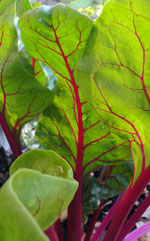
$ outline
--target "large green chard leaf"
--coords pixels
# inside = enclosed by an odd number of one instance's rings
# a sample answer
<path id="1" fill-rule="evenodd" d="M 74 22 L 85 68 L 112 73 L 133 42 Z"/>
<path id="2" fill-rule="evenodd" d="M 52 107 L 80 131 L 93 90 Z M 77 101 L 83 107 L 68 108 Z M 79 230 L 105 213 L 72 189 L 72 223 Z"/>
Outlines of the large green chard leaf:
<path id="1" fill-rule="evenodd" d="M 75 68 L 82 54 L 93 23 L 89 18 L 72 9 L 61 4 L 51 8 L 44 6 L 25 13 L 23 17 L 20 18 L 19 24 L 21 31 L 22 39 L 28 52 L 36 59 L 41 61 L 53 70 L 58 79 L 53 91 L 54 91 L 57 97 L 55 99 L 52 105 L 44 111 L 39 125 L 37 134 L 39 140 L 46 148 L 55 150 L 62 156 L 71 163 L 72 167 L 80 173 L 82 167 L 86 167 L 85 174 L 89 172 L 93 169 L 101 165 L 106 164 L 118 163 L 129 159 L 128 143 L 114 134 L 110 133 L 109 127 L 102 123 L 95 110 L 89 106 L 86 100 L 82 95 L 80 91 L 80 86 L 77 85 L 74 73 Z"/>
<path id="2" fill-rule="evenodd" d="M 76 74 L 83 91 L 91 103 L 95 108 L 99 114 L 101 119 L 115 132 L 119 132 L 122 137 L 129 140 L 134 161 L 135 169 L 134 177 L 135 181 L 139 175 L 149 165 L 150 159 L 150 130 L 149 126 L 150 116 L 150 87 L 149 80 L 150 76 L 149 67 L 149 56 L 150 42 L 149 38 L 150 24 L 150 5 L 148 1 L 132 0 L 126 0 L 122 1 L 116 0 L 110 0 L 104 7 L 101 15 L 97 20 L 91 32 L 91 34 L 87 44 L 85 52 L 77 69 Z"/>
<path id="3" fill-rule="evenodd" d="M 24 62 L 20 60 L 20 57 L 18 53 L 17 43 L 18 39 L 14 23 L 15 13 L 15 1 L 5 0 L 0 1 L 0 10 L 1 14 L 0 17 L 1 25 L 0 30 L 1 34 L 0 51 L 0 69 L 1 73 L 0 82 L 0 123 L 4 131 L 13 150 L 15 150 L 16 145 L 15 141 L 18 137 L 22 126 L 26 123 L 34 118 L 41 112 L 50 104 L 52 100 L 52 96 L 51 92 L 42 86 L 34 77 L 34 73 L 29 64 L 28 63 L 24 64 Z M 20 153 L 14 153 L 16 157 Z"/>
<path id="4" fill-rule="evenodd" d="M 91 32 L 82 60 L 78 67 L 76 74 L 83 91 L 91 103 L 95 108 L 105 123 L 116 133 L 129 140 L 134 163 L 134 173 L 132 181 L 129 187 L 125 193 L 115 213 L 111 224 L 103 240 L 108 241 L 114 240 L 118 241 L 122 240 L 126 233 L 123 230 L 123 226 L 132 207 L 144 188 L 150 180 L 150 130 L 149 126 L 150 114 L 150 87 L 149 80 L 150 76 L 149 67 L 149 55 L 150 43 L 149 39 L 150 21 L 150 6 L 149 1 L 133 0 L 110 0 L 104 7 L 101 15 L 96 22 Z"/>
<path id="5" fill-rule="evenodd" d="M 0 224 L 0 240 L 5 241 L 15 241 L 25 241 L 29 240 L 40 241 L 44 241 L 48 240 L 42 231 L 48 228 L 61 214 L 67 207 L 73 197 L 77 187 L 77 182 L 73 180 L 73 174 L 69 165 L 59 156 L 55 153 L 51 151 L 34 150 L 20 156 L 13 164 L 10 171 L 11 176 L 7 182 L 4 185 L 0 191 L 0 211 L 1 215 Z"/>

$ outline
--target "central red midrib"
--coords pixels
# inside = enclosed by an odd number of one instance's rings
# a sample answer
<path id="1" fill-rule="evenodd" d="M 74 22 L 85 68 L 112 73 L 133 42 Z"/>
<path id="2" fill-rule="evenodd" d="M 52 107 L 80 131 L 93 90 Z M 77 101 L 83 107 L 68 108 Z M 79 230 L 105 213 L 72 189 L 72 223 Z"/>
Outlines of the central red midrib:
<path id="1" fill-rule="evenodd" d="M 75 179 L 78 181 L 79 185 L 78 189 L 75 196 L 75 201 L 74 205 L 75 209 L 74 211 L 75 215 L 74 222 L 74 237 L 73 241 L 80 241 L 81 239 L 82 234 L 81 230 L 82 222 L 82 166 L 83 162 L 84 146 L 83 147 L 84 135 L 83 125 L 82 116 L 82 104 L 80 101 L 79 93 L 78 92 L 78 88 L 79 88 L 76 84 L 73 74 L 73 72 L 70 67 L 68 62 L 67 58 L 64 53 L 58 38 L 57 35 L 56 31 L 52 24 L 52 26 L 56 40 L 56 42 L 60 50 L 61 54 L 63 58 L 67 69 L 71 79 L 71 83 L 74 90 L 77 109 L 78 123 L 77 121 L 78 129 L 77 149 L 76 167 L 75 172 Z"/>

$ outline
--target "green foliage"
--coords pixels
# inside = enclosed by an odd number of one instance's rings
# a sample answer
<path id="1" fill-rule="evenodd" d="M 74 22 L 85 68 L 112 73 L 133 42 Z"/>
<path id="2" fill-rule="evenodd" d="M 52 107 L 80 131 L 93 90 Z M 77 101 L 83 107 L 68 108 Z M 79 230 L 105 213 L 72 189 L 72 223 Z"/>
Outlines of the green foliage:
<path id="1" fill-rule="evenodd" d="M 1 118 L 5 119 L 10 130 L 14 136 L 15 139 L 19 134 L 23 125 L 33 119 L 51 103 L 53 99 L 53 94 L 47 89 L 40 84 L 35 78 L 33 69 L 30 66 L 27 61 L 23 61 L 18 52 L 17 42 L 18 42 L 17 34 L 16 29 L 14 24 L 15 14 L 15 1 L 6 0 L 1 2 L 0 8 L 1 14 L 0 19 L 1 23 L 0 32 L 1 30 L 0 63 L 1 78 L 0 82 L 1 86 L 0 91 L 0 112 Z M 5 123 L 0 123 L 3 125 Z"/>
<path id="2" fill-rule="evenodd" d="M 131 2 L 127 1 L 119 1 L 109 1 L 104 7 L 102 14 L 97 20 L 91 32 L 84 54 L 76 71 L 76 74 L 83 92 L 95 108 L 105 123 L 110 126 L 112 131 L 119 134 L 126 140 L 128 139 L 131 145 L 133 158 L 134 158 L 135 170 L 134 178 L 137 179 L 143 169 L 149 166 L 149 138 L 150 134 L 149 123 L 150 98 L 149 81 L 149 64 L 148 55 L 149 41 L 147 41 L 147 32 L 150 27 L 148 17 L 149 6 L 145 0 L 141 8 L 141 1 L 135 1 Z"/>
<path id="3" fill-rule="evenodd" d="M 50 151 L 34 150 L 35 151 L 30 151 L 22 155 L 15 161 L 11 167 L 10 172 L 11 177 L 9 179 L 4 185 L 0 191 L 0 211 L 1 215 L 0 226 L 0 239 L 4 241 L 12 241 L 12 235 L 13 237 L 13 241 L 24 241 L 31 240 L 31 234 L 32 236 L 32 240 L 37 241 L 46 241 L 48 240 L 42 231 L 46 229 L 64 212 L 71 200 L 77 188 L 77 182 L 73 178 L 73 174 L 69 165 L 59 156 L 55 153 Z"/>
<path id="4" fill-rule="evenodd" d="M 40 229 L 44 230 L 52 224 L 67 207 L 77 187 L 77 183 L 71 178 L 74 176 L 79 185 L 75 198 L 68 210 L 68 229 L 74 240 L 81 240 L 82 215 L 81 211 L 83 206 L 83 215 L 97 208 L 99 203 L 98 199 L 106 198 L 118 194 L 127 189 L 116 209 L 113 210 L 113 220 L 103 241 L 110 241 L 110 232 L 114 241 L 122 240 L 124 235 L 121 230 L 131 208 L 149 180 L 150 134 L 149 124 L 150 114 L 149 55 L 150 43 L 148 33 L 150 29 L 150 6 L 147 0 L 121 0 L 110 0 L 104 7 L 101 15 L 95 22 L 74 9 L 62 4 L 51 7 L 32 5 L 34 1 L 23 0 L 16 2 L 12 0 L 1 0 L 0 5 L 1 36 L 0 49 L 0 68 L 1 72 L 0 87 L 0 123 L 8 139 L 15 157 L 20 156 L 19 143 L 20 132 L 24 124 L 40 116 L 37 131 L 37 137 L 40 143 L 46 148 L 57 152 L 61 157 L 50 151 L 43 152 L 39 150 L 29 152 L 19 157 L 11 168 L 11 177 L 1 190 L 1 196 L 3 201 L 0 205 L 0 210 L 2 214 L 2 219 L 0 223 L 2 238 L 7 241 L 11 240 L 11 234 L 15 233 L 15 241 L 23 240 L 21 230 L 27 224 L 27 231 L 24 240 L 28 240 L 32 229 L 35 236 L 34 240 L 47 240 Z M 81 1 L 75 0 L 66 2 L 71 6 L 77 8 L 85 8 L 97 2 L 93 1 Z M 100 183 L 94 178 L 88 176 L 90 172 L 101 167 L 106 170 Z M 23 43 L 19 40 L 14 22 L 16 15 L 19 19 L 19 26 Z M 21 44 L 18 51 L 18 39 Z M 52 81 L 51 80 L 52 70 L 54 74 Z M 112 219 L 108 214 L 108 222 Z M 13 217 L 8 219 L 8 214 Z M 69 163 L 65 163 L 64 158 Z"/>

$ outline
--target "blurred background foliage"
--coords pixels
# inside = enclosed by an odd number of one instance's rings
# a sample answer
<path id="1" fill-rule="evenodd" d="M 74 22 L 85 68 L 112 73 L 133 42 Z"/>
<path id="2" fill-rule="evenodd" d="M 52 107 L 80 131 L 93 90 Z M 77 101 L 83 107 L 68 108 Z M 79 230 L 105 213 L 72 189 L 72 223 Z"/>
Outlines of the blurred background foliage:
<path id="1" fill-rule="evenodd" d="M 54 5 L 58 3 L 63 3 L 75 9 L 76 9 L 84 14 L 85 14 L 92 18 L 92 19 L 96 19 L 100 14 L 103 6 L 106 2 L 108 0 L 37 0 L 37 2 L 47 5 L 51 5 L 50 6 Z"/>

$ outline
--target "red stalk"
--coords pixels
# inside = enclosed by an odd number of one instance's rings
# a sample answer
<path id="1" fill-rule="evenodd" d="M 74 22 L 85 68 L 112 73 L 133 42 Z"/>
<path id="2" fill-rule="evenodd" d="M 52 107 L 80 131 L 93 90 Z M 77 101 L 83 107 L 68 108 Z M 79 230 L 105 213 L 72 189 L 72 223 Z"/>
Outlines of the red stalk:
<path id="1" fill-rule="evenodd" d="M 82 236 L 82 229 L 81 231 L 82 223 L 82 181 L 83 175 L 82 166 L 83 162 L 84 146 L 83 139 L 84 141 L 84 134 L 82 118 L 82 112 L 81 107 L 82 109 L 82 104 L 81 104 L 77 86 L 74 79 L 73 74 L 71 71 L 72 83 L 74 89 L 76 101 L 78 117 L 78 134 L 77 153 L 76 167 L 75 174 L 75 179 L 78 181 L 79 185 L 78 189 L 75 196 L 75 201 L 74 203 L 75 207 L 74 230 L 74 241 L 80 241 Z"/>
<path id="2" fill-rule="evenodd" d="M 15 159 L 22 154 L 21 151 L 20 147 L 20 143 L 18 143 L 15 137 L 14 138 L 11 132 L 7 123 L 4 115 L 0 114 L 0 125 L 1 125 L 6 137 L 8 141 L 10 146 L 13 153 L 13 155 Z"/>
<path id="3" fill-rule="evenodd" d="M 115 215 L 103 240 L 104 241 L 121 241 L 121 239 L 119 239 L 119 234 L 120 234 L 123 227 L 125 221 L 132 207 L 140 195 L 147 184 L 150 180 L 150 166 L 144 171 L 143 171 L 132 187 L 132 182 L 131 184 L 120 202 L 120 204 L 116 211 Z"/>
<path id="4" fill-rule="evenodd" d="M 73 238 L 73 232 L 74 226 L 72 220 L 73 215 L 74 217 L 74 214 L 73 205 L 74 207 L 73 203 L 74 199 L 69 206 L 68 209 L 67 224 L 67 240 L 72 240 Z"/>
<path id="5" fill-rule="evenodd" d="M 55 222 L 54 227 L 59 238 L 59 241 L 64 241 L 64 237 L 62 228 L 60 218 Z"/>
<path id="6" fill-rule="evenodd" d="M 77 126 L 78 124 L 78 132 L 77 151 L 76 167 L 75 174 L 75 179 L 78 181 L 79 185 L 78 189 L 75 196 L 75 200 L 73 204 L 74 210 L 74 219 L 73 221 L 71 220 L 74 224 L 74 230 L 73 241 L 80 241 L 82 236 L 81 225 L 82 227 L 82 174 L 83 176 L 82 167 L 83 157 L 84 149 L 83 145 L 84 135 L 83 125 L 82 118 L 82 104 L 80 101 L 80 99 L 78 91 L 78 87 L 76 84 L 73 74 L 73 69 L 72 71 L 70 67 L 67 58 L 64 53 L 58 38 L 57 33 L 56 34 L 57 29 L 54 28 L 53 23 L 52 26 L 56 40 L 56 42 L 60 50 L 61 54 L 61 55 L 63 58 L 67 69 L 70 76 L 71 81 L 69 80 L 73 87 L 75 96 L 75 100 L 77 108 L 77 113 L 78 121 Z M 69 241 L 72 241 L 70 238 Z"/>
<path id="7" fill-rule="evenodd" d="M 93 216 L 92 220 L 86 234 L 86 236 L 84 240 L 85 241 L 90 241 L 91 236 L 95 226 L 95 222 L 96 223 L 99 216 L 100 212 L 102 208 L 103 202 L 104 204 L 104 199 L 102 199 L 98 208 L 95 212 Z"/>
<path id="8" fill-rule="evenodd" d="M 35 64 L 36 60 L 32 57 L 32 67 L 34 71 L 35 69 Z"/>
<path id="9" fill-rule="evenodd" d="M 45 231 L 43 232 L 46 234 L 50 241 L 59 241 L 58 237 L 53 226 L 51 226 Z"/>

